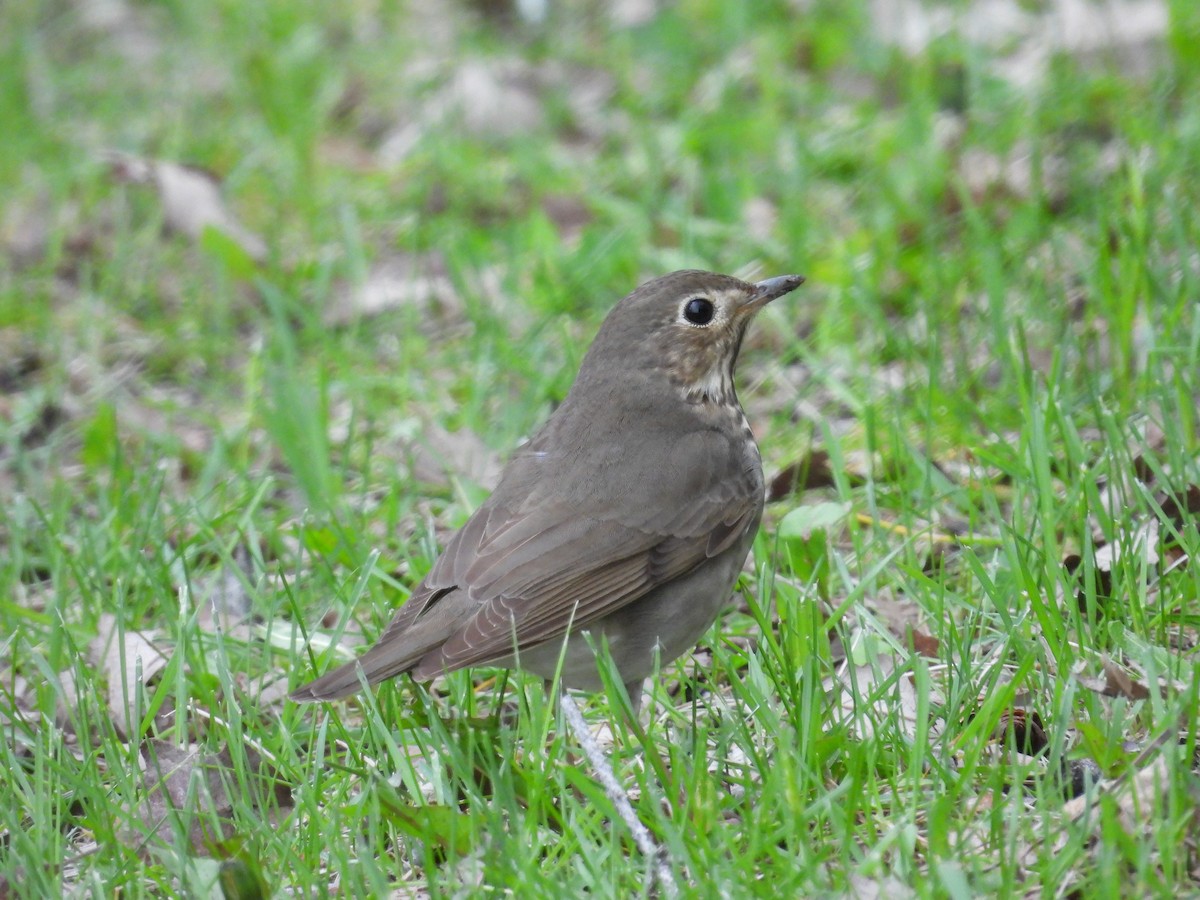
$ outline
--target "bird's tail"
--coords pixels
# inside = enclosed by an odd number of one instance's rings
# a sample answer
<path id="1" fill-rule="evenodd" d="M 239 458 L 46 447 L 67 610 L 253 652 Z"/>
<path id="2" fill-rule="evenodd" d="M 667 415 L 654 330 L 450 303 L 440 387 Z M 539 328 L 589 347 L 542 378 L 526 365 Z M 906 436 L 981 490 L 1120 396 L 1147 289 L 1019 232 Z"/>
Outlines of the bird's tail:
<path id="1" fill-rule="evenodd" d="M 292 691 L 288 697 L 297 702 L 310 702 L 336 700 L 349 696 L 363 689 L 363 685 L 374 685 L 409 671 L 419 662 L 424 653 L 399 656 L 393 646 L 377 645 L 359 658 L 343 665 Z"/>

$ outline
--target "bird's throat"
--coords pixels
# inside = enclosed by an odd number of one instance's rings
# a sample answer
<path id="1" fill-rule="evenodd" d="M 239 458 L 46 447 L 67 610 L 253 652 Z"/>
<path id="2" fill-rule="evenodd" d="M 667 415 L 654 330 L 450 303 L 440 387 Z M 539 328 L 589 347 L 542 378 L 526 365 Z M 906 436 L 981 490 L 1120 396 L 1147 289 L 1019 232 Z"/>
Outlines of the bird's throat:
<path id="1" fill-rule="evenodd" d="M 683 387 L 685 399 L 692 404 L 738 405 L 731 369 L 727 361 L 717 361 L 709 370 Z"/>

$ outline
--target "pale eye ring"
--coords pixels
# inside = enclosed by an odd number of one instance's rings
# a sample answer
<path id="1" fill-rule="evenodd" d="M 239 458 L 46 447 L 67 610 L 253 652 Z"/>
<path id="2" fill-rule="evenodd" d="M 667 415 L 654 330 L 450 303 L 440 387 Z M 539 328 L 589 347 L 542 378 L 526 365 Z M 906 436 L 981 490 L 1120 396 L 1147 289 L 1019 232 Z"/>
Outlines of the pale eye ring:
<path id="1" fill-rule="evenodd" d="M 686 301 L 682 309 L 682 314 L 685 320 L 694 326 L 706 326 L 713 320 L 715 313 L 714 304 L 709 299 L 702 297 L 695 297 Z"/>

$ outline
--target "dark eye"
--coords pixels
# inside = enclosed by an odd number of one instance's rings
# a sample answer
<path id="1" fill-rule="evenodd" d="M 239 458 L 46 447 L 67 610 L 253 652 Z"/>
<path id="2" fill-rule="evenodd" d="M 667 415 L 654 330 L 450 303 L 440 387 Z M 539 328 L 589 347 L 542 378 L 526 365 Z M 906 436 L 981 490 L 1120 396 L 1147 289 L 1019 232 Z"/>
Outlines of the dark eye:
<path id="1" fill-rule="evenodd" d="M 714 316 L 714 304 L 706 298 L 692 298 L 685 303 L 683 310 L 684 317 L 689 323 L 700 326 L 709 324 Z"/>

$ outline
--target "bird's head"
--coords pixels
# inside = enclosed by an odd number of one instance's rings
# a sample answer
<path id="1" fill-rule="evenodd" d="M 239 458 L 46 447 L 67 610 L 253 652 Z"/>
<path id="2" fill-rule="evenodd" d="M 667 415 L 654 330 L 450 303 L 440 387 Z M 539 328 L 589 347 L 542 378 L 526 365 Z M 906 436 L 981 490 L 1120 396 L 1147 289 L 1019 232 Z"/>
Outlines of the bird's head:
<path id="1" fill-rule="evenodd" d="M 580 378 L 613 375 L 624 371 L 661 372 L 693 402 L 734 403 L 733 373 L 745 330 L 755 314 L 773 300 L 792 291 L 804 281 L 803 276 L 787 275 L 752 283 L 726 275 L 686 269 L 649 281 L 624 298 L 608 315 L 581 367 Z"/>

